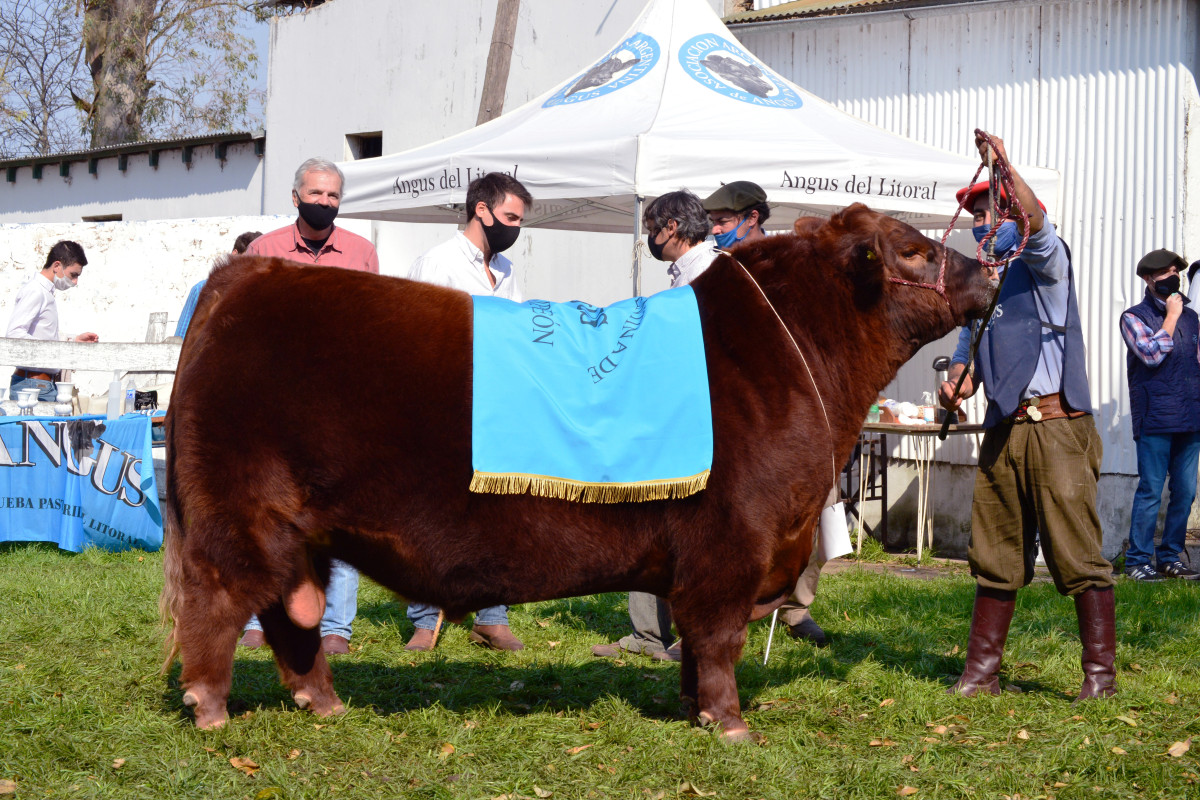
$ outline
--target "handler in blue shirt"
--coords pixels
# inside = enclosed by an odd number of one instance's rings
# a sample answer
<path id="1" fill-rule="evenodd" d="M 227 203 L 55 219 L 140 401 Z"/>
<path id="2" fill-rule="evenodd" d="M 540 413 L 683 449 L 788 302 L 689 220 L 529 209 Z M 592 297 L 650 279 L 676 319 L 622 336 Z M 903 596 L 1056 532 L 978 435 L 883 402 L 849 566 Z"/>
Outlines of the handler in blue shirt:
<path id="1" fill-rule="evenodd" d="M 1167 578 L 1200 579 L 1200 574 L 1183 565 L 1178 556 L 1184 547 L 1188 517 L 1197 491 L 1197 471 L 1200 458 L 1200 325 L 1196 311 L 1186 307 L 1190 301 L 1180 293 L 1180 275 L 1187 263 L 1173 251 L 1159 249 L 1141 258 L 1135 271 L 1148 284 L 1143 300 L 1121 315 L 1121 333 L 1128 349 L 1127 366 L 1133 435 L 1136 444 L 1139 480 L 1133 501 L 1125 568 L 1127 577 L 1144 582 L 1158 582 Z M 1155 551 L 1154 538 L 1163 487 L 1170 475 L 1170 496 L 1160 545 Z M 1150 563 L 1151 555 L 1156 555 L 1157 569 Z"/>
<path id="2" fill-rule="evenodd" d="M 956 360 L 940 390 L 941 404 L 953 410 L 983 384 L 988 398 L 972 511 L 972 532 L 968 556 L 977 587 L 964 672 L 949 692 L 969 696 L 981 691 L 1000 694 L 998 673 L 1018 590 L 1033 580 L 1037 537 L 1058 592 L 1074 598 L 1083 647 L 1084 680 L 1077 700 L 1115 694 L 1115 643 L 1112 565 L 1101 554 L 1102 533 L 1095 500 L 1103 446 L 1092 419 L 1084 347 L 1069 253 L 1046 218 L 1032 190 L 1012 168 L 1014 191 L 1029 216 L 1029 240 L 1021 256 L 1009 263 L 996 311 L 981 338 L 976 375 L 967 377 L 958 396 L 954 384 L 965 369 L 965 360 Z M 986 182 L 959 191 L 959 199 L 974 212 L 976 239 L 982 239 L 992 225 Z M 1006 221 L 996 235 L 996 255 L 1014 252 L 1021 239 L 1020 221 Z M 988 143 L 978 136 L 975 143 L 986 160 Z M 1002 141 L 995 139 L 998 155 L 1007 159 Z"/>

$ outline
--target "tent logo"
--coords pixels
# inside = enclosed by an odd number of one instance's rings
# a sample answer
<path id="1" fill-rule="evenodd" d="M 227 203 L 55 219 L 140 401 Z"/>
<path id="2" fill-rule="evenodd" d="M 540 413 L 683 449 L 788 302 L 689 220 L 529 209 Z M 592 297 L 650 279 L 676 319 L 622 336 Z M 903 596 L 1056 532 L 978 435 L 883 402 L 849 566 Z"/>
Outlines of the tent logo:
<path id="1" fill-rule="evenodd" d="M 660 49 L 656 40 L 648 35 L 636 33 L 623 42 L 581 76 L 561 89 L 542 104 L 543 108 L 586 101 L 600 97 L 635 82 L 649 72 L 659 59 Z"/>
<path id="2" fill-rule="evenodd" d="M 731 41 L 715 34 L 702 34 L 689 39 L 679 49 L 679 61 L 689 75 L 699 83 L 720 94 L 755 105 L 787 109 L 799 108 L 803 103 L 799 95 L 749 53 Z"/>

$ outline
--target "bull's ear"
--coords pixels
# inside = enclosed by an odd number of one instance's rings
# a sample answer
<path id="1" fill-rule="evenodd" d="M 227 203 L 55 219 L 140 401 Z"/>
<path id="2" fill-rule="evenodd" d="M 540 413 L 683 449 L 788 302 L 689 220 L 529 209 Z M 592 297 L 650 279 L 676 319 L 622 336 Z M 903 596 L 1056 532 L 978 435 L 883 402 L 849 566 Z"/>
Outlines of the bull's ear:
<path id="1" fill-rule="evenodd" d="M 857 242 L 851 252 L 848 274 L 852 284 L 852 295 L 856 306 L 861 309 L 869 308 L 877 304 L 883 296 L 886 251 L 882 248 L 881 236 L 877 235 Z"/>

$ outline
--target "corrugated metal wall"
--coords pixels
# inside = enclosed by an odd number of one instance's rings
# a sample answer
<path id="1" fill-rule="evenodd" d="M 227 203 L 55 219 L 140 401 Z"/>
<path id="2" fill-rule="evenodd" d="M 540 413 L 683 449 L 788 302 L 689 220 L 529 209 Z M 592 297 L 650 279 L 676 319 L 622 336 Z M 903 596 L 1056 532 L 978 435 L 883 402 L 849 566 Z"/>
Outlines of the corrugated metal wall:
<path id="1" fill-rule="evenodd" d="M 779 72 L 841 108 L 886 129 L 963 154 L 972 153 L 972 132 L 977 126 L 1003 138 L 1014 162 L 1056 168 L 1062 176 L 1059 231 L 1072 248 L 1097 425 L 1104 437 L 1106 473 L 1136 474 L 1136 460 L 1129 426 L 1124 347 L 1116 325 L 1121 311 L 1141 299 L 1143 285 L 1133 273 L 1133 264 L 1147 251 L 1166 246 L 1194 261 L 1200 252 L 1186 252 L 1184 222 L 1188 115 L 1200 116 L 1195 78 L 1200 0 L 1087 0 L 1035 3 L 1019 0 L 736 26 L 732 30 L 746 46 Z M 934 355 L 952 352 L 951 338 L 925 348 L 902 372 L 888 393 L 914 401 L 935 382 L 930 366 Z M 974 445 L 961 442 L 941 445 L 937 458 L 954 463 L 972 463 Z M 975 246 L 967 234 L 954 234 L 962 250 Z M 1196 231 L 1187 231 L 1188 243 L 1200 244 Z M 981 419 L 981 407 L 976 403 L 971 418 Z"/>

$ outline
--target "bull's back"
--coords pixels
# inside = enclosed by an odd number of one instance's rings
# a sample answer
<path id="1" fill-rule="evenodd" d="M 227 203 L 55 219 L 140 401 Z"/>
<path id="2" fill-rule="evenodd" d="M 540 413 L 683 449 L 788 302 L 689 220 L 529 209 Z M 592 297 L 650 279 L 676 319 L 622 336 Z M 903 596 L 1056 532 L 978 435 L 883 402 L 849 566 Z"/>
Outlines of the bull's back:
<path id="1" fill-rule="evenodd" d="M 437 463 L 469 465 L 471 389 L 471 303 L 469 295 L 416 282 L 339 269 L 293 265 L 277 259 L 242 258 L 215 269 L 200 304 L 201 313 L 186 342 L 172 400 L 169 458 L 173 475 L 215 499 L 234 490 L 262 498 L 279 481 L 289 481 L 311 505 L 332 507 L 364 501 L 363 494 L 383 480 L 412 484 L 413 477 Z"/>

